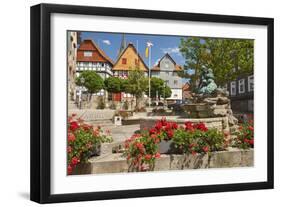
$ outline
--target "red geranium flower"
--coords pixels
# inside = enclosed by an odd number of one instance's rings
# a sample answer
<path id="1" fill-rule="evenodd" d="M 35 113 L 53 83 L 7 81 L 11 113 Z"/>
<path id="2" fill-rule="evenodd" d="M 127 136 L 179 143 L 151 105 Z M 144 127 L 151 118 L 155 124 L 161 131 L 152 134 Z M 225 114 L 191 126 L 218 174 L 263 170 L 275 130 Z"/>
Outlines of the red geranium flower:
<path id="1" fill-rule="evenodd" d="M 172 129 L 178 129 L 178 124 L 174 122 L 172 124 Z"/>
<path id="2" fill-rule="evenodd" d="M 159 152 L 158 151 L 155 155 L 155 158 L 160 158 L 160 156 L 161 156 Z"/>
<path id="3" fill-rule="evenodd" d="M 189 143 L 189 148 L 195 147 L 197 145 L 195 143 L 191 143 L 190 145 Z"/>
<path id="4" fill-rule="evenodd" d="M 172 138 L 174 134 L 175 133 L 171 130 L 167 131 L 167 136 L 170 138 Z"/>
<path id="5" fill-rule="evenodd" d="M 248 129 L 252 131 L 255 129 L 251 126 L 249 126 Z"/>
<path id="6" fill-rule="evenodd" d="M 151 128 L 149 132 L 150 134 L 150 135 L 158 133 L 156 132 L 158 131 L 154 128 L 152 128 L 152 130 Z"/>
<path id="7" fill-rule="evenodd" d="M 152 157 L 152 155 L 150 154 L 146 154 L 145 157 L 145 158 L 148 162 Z"/>
<path id="8" fill-rule="evenodd" d="M 208 129 L 205 125 L 205 124 L 201 122 L 199 123 L 195 125 L 194 124 L 194 128 L 198 129 L 205 132 L 209 130 Z"/>
<path id="9" fill-rule="evenodd" d="M 167 124 L 166 118 L 164 117 L 163 117 L 160 122 L 161 122 L 162 126 L 166 126 Z"/>
<path id="10" fill-rule="evenodd" d="M 79 126 L 77 122 L 76 121 L 72 121 L 71 123 L 70 121 L 70 128 L 73 132 L 74 131 L 79 128 Z"/>
<path id="11" fill-rule="evenodd" d="M 157 135 L 155 134 L 151 134 L 151 138 L 154 139 L 158 138 L 157 137 Z"/>
<path id="12" fill-rule="evenodd" d="M 71 142 L 75 141 L 76 138 L 74 134 L 72 133 L 68 133 L 68 141 Z"/>
<path id="13" fill-rule="evenodd" d="M 185 129 L 188 130 L 193 131 L 194 129 L 193 124 L 192 123 L 188 121 L 189 122 L 185 122 Z"/>
<path id="14" fill-rule="evenodd" d="M 244 141 L 245 143 L 249 143 L 249 139 L 245 138 Z"/>
<path id="15" fill-rule="evenodd" d="M 83 128 L 86 132 L 87 131 L 92 127 L 87 124 L 83 124 Z"/>
<path id="16" fill-rule="evenodd" d="M 142 151 L 144 147 L 143 143 L 137 142 L 135 144 L 136 148 L 137 148 L 141 151 Z"/>
<path id="17" fill-rule="evenodd" d="M 67 169 L 67 173 L 70 174 L 72 174 L 73 169 L 71 165 L 68 165 Z"/>
<path id="18" fill-rule="evenodd" d="M 76 157 L 73 157 L 71 160 L 71 164 L 75 166 L 76 165 L 81 161 Z"/>
<path id="19" fill-rule="evenodd" d="M 254 144 L 254 139 L 252 139 L 247 142 L 252 145 Z"/>
<path id="20" fill-rule="evenodd" d="M 162 123 L 163 122 L 160 121 L 156 122 L 155 127 L 156 130 L 160 131 L 162 128 Z"/>
<path id="21" fill-rule="evenodd" d="M 207 146 L 205 146 L 202 148 L 204 152 L 208 152 L 209 151 L 209 147 Z"/>
<path id="22" fill-rule="evenodd" d="M 172 127 L 171 123 L 168 122 L 165 127 L 165 131 L 168 131 L 172 129 Z"/>
<path id="23" fill-rule="evenodd" d="M 159 137 L 158 139 L 157 137 L 154 141 L 154 143 L 159 143 L 160 141 Z"/>

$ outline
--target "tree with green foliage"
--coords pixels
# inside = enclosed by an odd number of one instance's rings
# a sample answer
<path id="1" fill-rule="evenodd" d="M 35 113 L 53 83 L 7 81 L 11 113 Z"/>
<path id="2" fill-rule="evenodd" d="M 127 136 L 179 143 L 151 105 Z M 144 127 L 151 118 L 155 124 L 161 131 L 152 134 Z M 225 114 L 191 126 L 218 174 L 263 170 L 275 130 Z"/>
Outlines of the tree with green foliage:
<path id="1" fill-rule="evenodd" d="M 195 91 L 198 86 L 201 72 L 204 66 L 213 70 L 215 78 L 215 82 L 220 86 L 224 86 L 228 82 L 235 79 L 240 75 L 247 75 L 253 72 L 254 56 L 254 46 L 253 48 L 254 41 L 252 40 L 233 39 L 211 38 L 189 37 L 182 39 L 179 47 L 182 54 L 185 58 L 184 71 L 179 72 L 179 76 L 190 79 L 190 85 L 192 90 Z"/>
<path id="2" fill-rule="evenodd" d="M 165 84 L 164 80 L 160 79 L 161 78 L 152 77 L 150 81 L 151 87 L 151 98 L 156 98 L 156 97 L 158 93 L 158 97 L 166 98 L 170 97 L 172 92 L 171 91 L 170 87 Z M 148 87 L 146 91 L 145 92 L 147 96 L 149 94 Z"/>
<path id="3" fill-rule="evenodd" d="M 83 71 L 76 79 L 76 83 L 78 86 L 82 86 L 86 88 L 87 89 L 87 93 L 90 95 L 90 99 L 91 101 L 92 94 L 95 93 L 99 92 L 100 90 L 104 88 L 104 82 L 102 78 L 96 72 L 92 71 Z"/>
<path id="4" fill-rule="evenodd" d="M 128 75 L 128 79 L 127 80 L 123 82 L 123 88 L 124 92 L 132 94 L 136 99 L 136 104 L 135 108 L 138 109 L 139 107 L 139 101 L 143 96 L 143 94 L 146 90 L 148 86 L 148 78 L 146 78 L 144 72 L 142 71 L 138 68 L 133 68 L 135 69 L 130 70 Z"/>
<path id="5" fill-rule="evenodd" d="M 109 92 L 114 93 L 118 93 L 122 91 L 122 79 L 121 79 L 117 77 L 109 77 L 104 80 L 105 89 Z"/>
<path id="6" fill-rule="evenodd" d="M 165 85 L 164 88 L 164 89 L 161 94 L 161 97 L 165 99 L 171 97 L 172 93 L 171 88 L 169 86 Z"/>

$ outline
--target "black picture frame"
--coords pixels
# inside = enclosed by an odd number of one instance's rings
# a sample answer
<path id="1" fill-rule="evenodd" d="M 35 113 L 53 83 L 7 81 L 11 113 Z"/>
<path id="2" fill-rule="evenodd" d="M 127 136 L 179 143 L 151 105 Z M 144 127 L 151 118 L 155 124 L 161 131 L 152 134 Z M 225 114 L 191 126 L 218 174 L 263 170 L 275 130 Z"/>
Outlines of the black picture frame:
<path id="1" fill-rule="evenodd" d="M 31 194 L 30 199 L 35 202 L 46 203 L 80 201 L 126 198 L 188 194 L 219 192 L 248 190 L 265 189 L 272 189 L 274 186 L 274 149 L 273 145 L 274 127 L 274 83 L 273 72 L 274 52 L 273 46 L 274 42 L 274 20 L 270 18 L 203 14 L 160 11 L 127 9 L 98 7 L 63 5 L 49 4 L 40 4 L 31 7 L 31 59 L 31 126 L 31 150 L 30 154 L 31 158 L 30 190 Z M 255 25 L 262 25 L 267 26 L 267 45 L 267 56 L 268 60 L 267 69 L 268 78 L 267 83 L 267 110 L 268 114 L 267 121 L 267 181 L 263 182 L 256 182 L 229 184 L 177 187 L 146 189 L 127 190 L 99 192 L 91 192 L 68 194 L 50 194 L 50 183 L 51 179 L 50 174 L 51 167 L 50 158 L 51 140 L 50 142 L 51 118 L 51 80 L 50 61 L 51 57 L 50 52 L 50 37 L 51 27 L 50 16 L 54 13 L 60 13 L 104 16 L 121 17 L 146 18 L 168 20 L 175 20 L 214 23 L 225 23 Z"/>

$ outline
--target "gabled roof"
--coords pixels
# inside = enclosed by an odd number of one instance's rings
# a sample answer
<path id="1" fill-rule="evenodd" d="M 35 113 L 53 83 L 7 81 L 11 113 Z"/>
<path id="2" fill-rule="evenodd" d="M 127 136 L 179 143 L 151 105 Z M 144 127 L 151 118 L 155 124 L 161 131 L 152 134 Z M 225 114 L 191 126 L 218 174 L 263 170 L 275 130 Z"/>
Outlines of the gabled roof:
<path id="1" fill-rule="evenodd" d="M 175 70 L 173 71 L 178 71 L 182 70 L 182 67 L 181 66 L 176 64 L 176 63 L 171 56 L 167 53 L 158 61 L 158 63 L 152 68 L 150 69 L 153 71 L 159 71 L 160 69 L 160 63 L 164 57 L 168 57 L 173 63 L 175 67 Z"/>
<path id="2" fill-rule="evenodd" d="M 140 55 L 137 51 L 133 44 L 131 43 L 130 42 L 127 46 L 119 56 L 114 65 L 112 69 L 113 70 L 121 70 L 121 68 L 117 68 L 117 66 L 120 60 L 124 55 L 129 48 L 132 48 L 134 52 L 138 57 L 138 58 L 142 63 L 143 64 L 146 71 L 148 71 L 148 67 L 147 66 L 143 60 Z"/>
<path id="3" fill-rule="evenodd" d="M 98 47 L 95 42 L 90 39 L 87 39 L 83 41 L 80 45 L 77 51 L 94 51 L 96 49 L 101 56 L 108 61 L 112 65 L 114 64 L 112 60 L 105 54 L 105 52 Z M 91 58 L 92 58 L 93 61 L 95 61 L 92 57 L 87 57 L 86 60 L 84 56 L 79 56 L 81 55 L 77 54 L 77 61 L 85 61 L 91 61 Z"/>
<path id="4" fill-rule="evenodd" d="M 190 85 L 187 81 L 182 87 L 183 90 L 185 91 L 189 91 L 190 89 L 189 90 L 190 86 Z"/>

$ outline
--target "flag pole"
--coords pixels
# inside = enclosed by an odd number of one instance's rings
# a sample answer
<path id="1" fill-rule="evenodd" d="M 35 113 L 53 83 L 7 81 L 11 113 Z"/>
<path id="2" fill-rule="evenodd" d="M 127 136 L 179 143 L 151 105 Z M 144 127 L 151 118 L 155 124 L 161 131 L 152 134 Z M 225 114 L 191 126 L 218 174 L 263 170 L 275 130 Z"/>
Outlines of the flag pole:
<path id="1" fill-rule="evenodd" d="M 151 74 L 150 76 L 151 61 L 151 45 L 149 48 L 150 52 L 149 50 L 149 80 L 148 78 L 149 82 L 149 109 L 151 105 L 151 87 L 150 78 Z"/>

